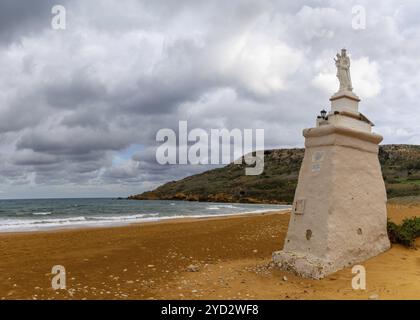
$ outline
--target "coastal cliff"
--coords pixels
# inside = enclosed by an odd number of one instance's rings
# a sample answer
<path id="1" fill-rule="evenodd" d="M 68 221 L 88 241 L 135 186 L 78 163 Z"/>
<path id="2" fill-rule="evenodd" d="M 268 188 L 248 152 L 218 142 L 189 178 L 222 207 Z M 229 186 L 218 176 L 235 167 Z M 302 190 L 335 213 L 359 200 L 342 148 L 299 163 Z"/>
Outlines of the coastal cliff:
<path id="1" fill-rule="evenodd" d="M 246 176 L 244 172 L 246 166 L 230 164 L 222 168 L 211 170 L 176 181 L 169 182 L 153 190 L 128 197 L 128 199 L 139 200 L 176 200 L 222 202 L 263 203 L 281 204 L 292 203 L 300 167 L 304 153 L 304 149 L 286 149 L 266 150 L 264 158 L 265 165 L 263 174 L 256 176 Z M 420 195 L 420 146 L 412 145 L 380 145 L 379 157 L 389 198 Z"/>

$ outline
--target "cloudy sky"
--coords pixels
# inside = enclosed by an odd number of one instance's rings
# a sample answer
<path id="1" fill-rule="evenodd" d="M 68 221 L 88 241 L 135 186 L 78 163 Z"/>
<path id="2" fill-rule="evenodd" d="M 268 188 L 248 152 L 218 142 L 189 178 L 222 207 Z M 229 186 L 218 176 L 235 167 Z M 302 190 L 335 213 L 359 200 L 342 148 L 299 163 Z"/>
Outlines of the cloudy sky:
<path id="1" fill-rule="evenodd" d="M 384 143 L 420 144 L 419 112 L 420 88 L 420 5 L 418 1 L 353 1 L 195 0 L 102 0 L 98 1 L 78 0 L 0 0 L 0 198 L 73 197 L 125 196 L 147 190 L 165 182 L 204 170 L 203 166 L 159 166 L 155 160 L 156 134 L 160 128 L 177 128 L 179 120 L 187 120 L 189 128 L 265 129 L 265 148 L 303 146 L 302 129 L 313 125 L 318 112 L 329 105 L 329 97 L 339 88 L 332 59 L 339 49 L 346 46 L 352 58 L 352 74 L 354 90 L 362 98 L 361 109 L 376 125 L 375 131 L 385 136 Z M 66 8 L 66 30 L 55 30 L 51 27 L 52 7 L 58 3 Z M 365 29 L 353 29 L 355 15 L 352 11 L 356 5 L 362 5 L 366 13 Z"/>

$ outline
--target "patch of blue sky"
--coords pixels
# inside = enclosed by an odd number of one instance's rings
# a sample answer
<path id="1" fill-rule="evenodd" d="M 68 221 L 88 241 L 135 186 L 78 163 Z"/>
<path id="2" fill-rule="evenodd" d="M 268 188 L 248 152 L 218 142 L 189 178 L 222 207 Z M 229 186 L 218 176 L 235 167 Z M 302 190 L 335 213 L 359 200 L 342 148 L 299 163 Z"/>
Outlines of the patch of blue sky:
<path id="1" fill-rule="evenodd" d="M 144 149 L 144 145 L 138 144 L 132 144 L 127 148 L 115 154 L 112 162 L 113 166 L 117 166 L 131 159 L 133 155 L 143 150 Z"/>

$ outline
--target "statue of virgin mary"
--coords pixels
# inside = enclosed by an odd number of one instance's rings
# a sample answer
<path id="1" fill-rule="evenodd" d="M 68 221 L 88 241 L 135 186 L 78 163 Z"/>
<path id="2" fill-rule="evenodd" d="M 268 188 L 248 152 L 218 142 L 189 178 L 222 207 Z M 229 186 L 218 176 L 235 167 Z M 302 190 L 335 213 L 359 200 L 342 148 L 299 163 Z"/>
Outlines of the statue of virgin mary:
<path id="1" fill-rule="evenodd" d="M 339 92 L 342 91 L 349 91 L 351 92 L 353 90 L 350 73 L 350 58 L 348 57 L 346 53 L 346 49 L 342 49 L 341 54 L 337 54 L 335 59 L 334 59 L 336 67 L 337 67 L 337 79 L 338 77 L 340 83 Z"/>

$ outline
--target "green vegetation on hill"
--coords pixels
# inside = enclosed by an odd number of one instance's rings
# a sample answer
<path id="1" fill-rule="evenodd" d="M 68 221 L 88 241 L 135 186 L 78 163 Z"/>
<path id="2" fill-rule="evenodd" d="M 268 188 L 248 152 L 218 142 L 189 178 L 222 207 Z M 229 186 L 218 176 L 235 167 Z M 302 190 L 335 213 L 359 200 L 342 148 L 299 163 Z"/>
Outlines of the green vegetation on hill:
<path id="1" fill-rule="evenodd" d="M 129 197 L 129 199 L 148 200 L 177 200 L 200 201 L 227 202 L 270 203 L 292 203 L 298 177 L 299 171 L 304 154 L 304 149 L 280 149 L 276 150 L 266 150 L 264 159 L 265 165 L 263 174 L 256 176 L 245 176 L 245 165 L 230 164 L 222 168 L 211 170 L 176 181 L 169 182 L 152 191 Z M 420 146 L 408 145 L 386 145 L 380 147 L 379 157 L 389 198 L 407 196 L 415 196 L 420 195 Z"/>

